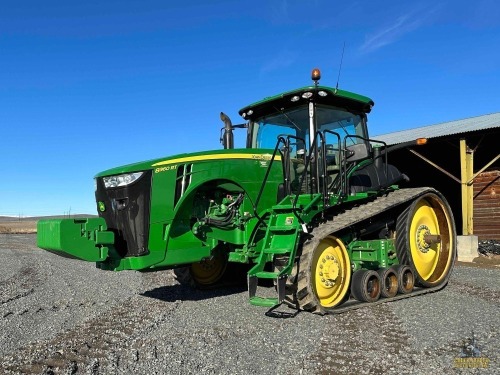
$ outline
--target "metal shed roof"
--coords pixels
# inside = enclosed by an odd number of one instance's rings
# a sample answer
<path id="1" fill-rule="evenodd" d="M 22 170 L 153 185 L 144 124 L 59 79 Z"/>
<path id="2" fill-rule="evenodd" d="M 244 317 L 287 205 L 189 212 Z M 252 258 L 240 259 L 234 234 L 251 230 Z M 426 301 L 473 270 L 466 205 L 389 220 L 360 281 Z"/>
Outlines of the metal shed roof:
<path id="1" fill-rule="evenodd" d="M 494 128 L 500 128 L 500 112 L 453 121 L 427 126 L 390 133 L 375 136 L 372 138 L 386 142 L 389 145 L 397 144 L 414 140 L 418 138 L 433 138 L 456 134 Z"/>

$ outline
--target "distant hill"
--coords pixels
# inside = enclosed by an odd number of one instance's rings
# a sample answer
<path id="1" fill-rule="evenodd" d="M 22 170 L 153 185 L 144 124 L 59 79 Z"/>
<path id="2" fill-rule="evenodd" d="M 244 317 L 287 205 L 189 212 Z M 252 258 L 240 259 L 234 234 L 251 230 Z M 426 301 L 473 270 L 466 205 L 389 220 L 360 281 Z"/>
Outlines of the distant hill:
<path id="1" fill-rule="evenodd" d="M 16 234 L 37 233 L 37 222 L 42 219 L 61 219 L 70 218 L 66 215 L 55 215 L 53 216 L 25 217 L 20 217 L 0 216 L 0 234 Z M 76 215 L 71 215 L 71 219 L 85 218 L 92 217 L 97 217 L 97 215 L 75 214 Z"/>
<path id="2" fill-rule="evenodd" d="M 0 216 L 0 222 L 18 222 L 37 221 L 43 219 L 55 219 L 76 218 L 74 219 L 89 217 L 97 217 L 97 215 L 93 214 L 73 214 L 68 217 L 68 215 L 62 215 L 44 216 L 26 217 L 4 216 Z"/>

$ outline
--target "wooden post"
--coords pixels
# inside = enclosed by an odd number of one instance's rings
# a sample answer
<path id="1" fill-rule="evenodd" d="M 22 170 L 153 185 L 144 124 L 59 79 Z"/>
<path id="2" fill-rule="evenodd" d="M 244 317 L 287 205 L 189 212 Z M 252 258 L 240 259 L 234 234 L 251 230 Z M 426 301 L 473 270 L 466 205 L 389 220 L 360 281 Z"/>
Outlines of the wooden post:
<path id="1" fill-rule="evenodd" d="M 473 235 L 473 151 L 468 147 L 465 139 L 460 139 L 460 154 L 461 176 L 462 213 L 462 235 Z"/>

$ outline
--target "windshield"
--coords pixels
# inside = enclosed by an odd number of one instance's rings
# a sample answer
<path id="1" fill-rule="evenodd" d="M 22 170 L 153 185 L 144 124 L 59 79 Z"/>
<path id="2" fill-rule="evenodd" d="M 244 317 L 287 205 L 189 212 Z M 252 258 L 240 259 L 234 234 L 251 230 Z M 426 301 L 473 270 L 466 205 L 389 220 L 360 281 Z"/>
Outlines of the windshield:
<path id="1" fill-rule="evenodd" d="M 303 149 L 308 148 L 309 142 L 309 113 L 308 106 L 304 105 L 281 113 L 258 119 L 253 123 L 252 140 L 252 148 L 275 148 L 278 135 L 291 135 L 302 140 L 291 139 L 292 149 L 292 157 L 295 157 L 297 151 Z M 363 117 L 339 108 L 330 106 L 318 106 L 316 108 L 316 126 L 319 131 L 329 130 L 339 134 L 341 138 L 342 142 L 347 135 L 355 135 L 363 137 L 367 137 L 363 121 Z M 334 134 L 326 133 L 326 143 L 333 145 L 336 149 L 338 144 L 338 139 Z M 358 138 L 346 138 L 347 146 L 357 143 L 364 142 Z"/>

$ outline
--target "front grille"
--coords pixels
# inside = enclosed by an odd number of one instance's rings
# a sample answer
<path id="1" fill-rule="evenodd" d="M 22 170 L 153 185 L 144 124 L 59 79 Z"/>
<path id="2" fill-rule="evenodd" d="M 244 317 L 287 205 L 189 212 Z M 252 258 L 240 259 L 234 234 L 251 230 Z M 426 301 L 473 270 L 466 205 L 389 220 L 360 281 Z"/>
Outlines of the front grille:
<path id="1" fill-rule="evenodd" d="M 108 226 L 108 230 L 112 230 L 115 234 L 115 247 L 121 257 L 146 255 L 148 251 L 151 185 L 152 171 L 145 171 L 143 175 L 135 182 L 126 186 L 106 189 L 101 177 L 97 179 L 97 185 L 96 198 L 97 202 L 103 202 L 105 206 L 105 211 L 98 210 L 99 216 L 104 218 Z"/>

